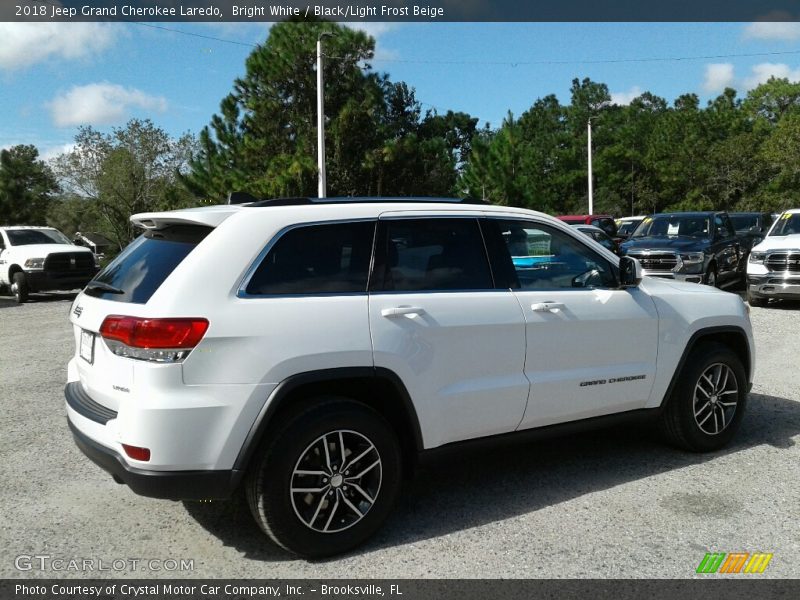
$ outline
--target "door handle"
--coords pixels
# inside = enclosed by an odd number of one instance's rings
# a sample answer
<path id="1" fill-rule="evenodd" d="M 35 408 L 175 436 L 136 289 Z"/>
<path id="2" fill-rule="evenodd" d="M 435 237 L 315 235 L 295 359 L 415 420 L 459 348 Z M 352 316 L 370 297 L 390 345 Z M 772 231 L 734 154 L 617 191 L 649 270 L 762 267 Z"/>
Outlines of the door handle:
<path id="1" fill-rule="evenodd" d="M 547 302 L 535 303 L 531 305 L 531 309 L 536 312 L 557 312 L 566 308 L 564 303 L 548 301 Z"/>
<path id="2" fill-rule="evenodd" d="M 394 307 L 392 308 L 385 308 L 381 310 L 381 316 L 389 318 L 403 316 L 410 316 L 421 315 L 425 313 L 425 309 L 418 307 Z"/>

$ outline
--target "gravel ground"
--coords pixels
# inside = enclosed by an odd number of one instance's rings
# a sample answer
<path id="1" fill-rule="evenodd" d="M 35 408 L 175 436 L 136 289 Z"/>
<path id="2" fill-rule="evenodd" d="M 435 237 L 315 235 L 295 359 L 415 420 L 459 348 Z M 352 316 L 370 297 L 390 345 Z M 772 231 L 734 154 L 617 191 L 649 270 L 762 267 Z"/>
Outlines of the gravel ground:
<path id="1" fill-rule="evenodd" d="M 67 317 L 72 295 L 51 294 L 19 307 L 0 297 L 0 459 L 0 577 L 80 576 L 72 571 L 17 571 L 14 559 L 23 554 L 100 560 L 112 570 L 93 575 L 146 577 L 389 578 L 691 577 L 706 551 L 759 551 L 775 553 L 764 577 L 800 577 L 800 486 L 797 439 L 800 434 L 800 386 L 796 377 L 800 352 L 800 303 L 752 309 L 758 355 L 755 383 L 746 418 L 733 446 L 723 453 L 691 455 L 661 445 L 649 431 L 613 430 L 457 457 L 430 467 L 409 483 L 393 516 L 375 539 L 355 553 L 334 560 L 308 562 L 287 557 L 258 532 L 245 506 L 236 501 L 204 504 L 170 502 L 137 497 L 88 461 L 75 447 L 65 421 L 62 392 L 73 344 Z M 140 562 L 135 569 L 111 561 L 134 559 L 193 559 L 193 571 L 178 573 L 153 570 Z"/>

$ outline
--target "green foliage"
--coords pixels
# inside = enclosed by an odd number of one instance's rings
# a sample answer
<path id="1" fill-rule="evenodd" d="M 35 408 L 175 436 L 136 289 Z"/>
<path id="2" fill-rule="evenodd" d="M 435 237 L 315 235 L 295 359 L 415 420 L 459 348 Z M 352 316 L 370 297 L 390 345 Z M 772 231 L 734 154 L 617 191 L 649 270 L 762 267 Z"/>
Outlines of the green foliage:
<path id="1" fill-rule="evenodd" d="M 45 221 L 48 208 L 59 188 L 57 181 L 51 170 L 39 157 L 38 151 L 33 145 L 19 145 L 0 151 L 0 224 L 43 225 Z"/>
<path id="2" fill-rule="evenodd" d="M 246 62 L 246 75 L 235 81 L 233 91 L 221 102 L 220 111 L 200 134 L 199 152 L 191 164 L 191 172 L 182 178 L 188 189 L 199 197 L 217 203 L 233 191 L 245 191 L 260 197 L 316 195 L 317 184 L 316 71 L 316 42 L 322 31 L 336 34 L 324 40 L 327 189 L 329 195 L 450 195 L 455 192 L 459 174 L 469 157 L 477 120 L 463 113 L 423 111 L 412 88 L 373 72 L 368 64 L 374 53 L 374 39 L 361 32 L 324 21 L 293 21 L 274 24 L 265 43 L 254 50 Z"/>
<path id="3" fill-rule="evenodd" d="M 96 229 L 113 240 L 122 248 L 133 239 L 135 232 L 128 219 L 132 214 L 149 211 L 166 210 L 191 206 L 195 200 L 178 181 L 179 173 L 185 169 L 195 149 L 195 139 L 187 134 L 176 140 L 148 120 L 133 119 L 123 128 L 116 128 L 109 134 L 103 134 L 90 127 L 81 127 L 76 137 L 74 150 L 59 156 L 54 162 L 54 168 L 67 192 L 92 202 L 86 219 L 97 225 Z M 66 229 L 82 226 L 84 231 L 89 228 L 73 220 Z M 63 211 L 56 210 L 50 217 L 63 220 Z M 66 201 L 76 207 L 74 198 Z"/>
<path id="4" fill-rule="evenodd" d="M 594 212 L 618 215 L 648 213 L 670 210 L 724 209 L 729 210 L 780 210 L 800 203 L 800 85 L 774 78 L 751 91 L 743 102 L 730 88 L 701 108 L 696 94 L 681 95 L 670 108 L 664 99 L 645 92 L 624 107 L 611 103 L 607 87 L 587 79 L 573 80 L 570 103 L 564 107 L 553 95 L 537 100 L 518 121 L 508 117 L 497 131 L 483 132 L 474 140 L 471 159 L 460 180 L 466 193 L 494 201 L 559 213 L 584 213 L 588 206 L 587 122 L 591 117 L 593 132 Z"/>

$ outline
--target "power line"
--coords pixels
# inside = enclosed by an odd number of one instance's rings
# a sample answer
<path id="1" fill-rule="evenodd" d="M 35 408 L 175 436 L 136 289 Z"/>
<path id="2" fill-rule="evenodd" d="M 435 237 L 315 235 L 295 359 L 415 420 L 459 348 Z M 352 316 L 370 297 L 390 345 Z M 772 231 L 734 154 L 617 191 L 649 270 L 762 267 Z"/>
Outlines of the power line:
<path id="1" fill-rule="evenodd" d="M 792 55 L 800 55 L 800 49 L 787 51 L 706 55 L 661 57 L 621 58 L 617 59 L 581 59 L 559 60 L 507 60 L 491 61 L 452 59 L 412 59 L 378 58 L 368 59 L 368 62 L 395 63 L 455 65 L 480 66 L 509 66 L 513 68 L 520 66 L 603 64 L 660 62 L 673 62 L 703 60 L 715 60 L 737 58 L 768 57 Z M 334 60 L 351 60 L 347 57 L 326 56 Z"/>
<path id="2" fill-rule="evenodd" d="M 128 23 L 135 25 L 179 34 L 203 39 L 242 46 L 251 47 L 255 48 L 259 46 L 259 44 L 228 39 L 196 33 L 149 23 L 135 21 Z"/>

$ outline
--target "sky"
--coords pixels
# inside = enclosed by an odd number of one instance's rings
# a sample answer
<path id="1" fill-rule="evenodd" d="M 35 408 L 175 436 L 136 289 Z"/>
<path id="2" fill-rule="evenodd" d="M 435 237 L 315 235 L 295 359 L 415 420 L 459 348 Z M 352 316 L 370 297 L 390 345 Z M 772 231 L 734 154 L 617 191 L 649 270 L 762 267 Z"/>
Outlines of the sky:
<path id="1" fill-rule="evenodd" d="M 697 93 L 704 104 L 730 85 L 742 95 L 772 75 L 800 81 L 800 23 L 760 23 L 421 23 L 365 23 L 360 26 L 376 38 L 376 56 L 372 67 L 414 87 L 423 109 L 464 111 L 496 127 L 509 112 L 519 116 L 539 98 L 552 93 L 568 103 L 571 79 L 587 77 L 607 84 L 616 103 L 625 104 L 645 90 L 666 98 L 670 102 L 683 93 Z M 104 132 L 124 125 L 131 117 L 148 118 L 174 136 L 187 132 L 198 133 L 210 120 L 237 77 L 243 75 L 246 56 L 268 33 L 268 23 L 172 24 L 72 23 L 0 23 L 0 149 L 19 144 L 35 144 L 45 159 L 70 148 L 79 125 L 90 125 Z"/>

